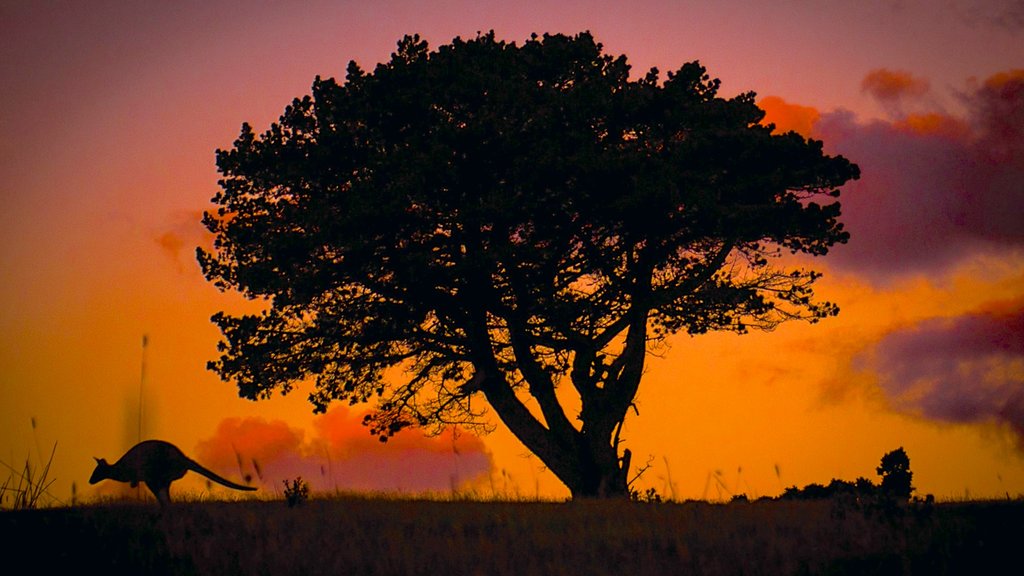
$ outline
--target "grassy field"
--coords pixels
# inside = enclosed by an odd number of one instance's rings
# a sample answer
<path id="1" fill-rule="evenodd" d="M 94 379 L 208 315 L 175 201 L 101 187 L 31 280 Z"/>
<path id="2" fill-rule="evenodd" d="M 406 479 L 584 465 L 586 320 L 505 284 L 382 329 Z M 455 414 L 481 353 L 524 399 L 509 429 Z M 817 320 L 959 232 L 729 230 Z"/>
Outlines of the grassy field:
<path id="1" fill-rule="evenodd" d="M 703 503 L 414 501 L 382 499 L 313 499 L 291 509 L 283 501 L 179 502 L 162 512 L 152 503 L 124 503 L 0 512 L 0 542 L 8 568 L 20 561 L 30 567 L 25 573 L 85 573 L 99 567 L 107 574 L 248 574 L 459 575 L 808 574 L 997 574 L 1004 561 L 1015 563 L 1024 541 L 1024 501 L 953 503 L 886 508 L 833 501 L 767 501 L 714 504 Z"/>

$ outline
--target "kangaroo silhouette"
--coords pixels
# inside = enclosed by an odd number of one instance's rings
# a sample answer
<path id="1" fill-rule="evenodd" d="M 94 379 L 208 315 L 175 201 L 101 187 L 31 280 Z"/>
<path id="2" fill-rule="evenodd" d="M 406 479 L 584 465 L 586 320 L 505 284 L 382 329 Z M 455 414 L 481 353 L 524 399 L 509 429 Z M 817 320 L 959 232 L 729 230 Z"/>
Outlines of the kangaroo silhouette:
<path id="1" fill-rule="evenodd" d="M 256 490 L 256 487 L 242 485 L 230 481 L 218 475 L 189 458 L 178 448 L 171 443 L 159 440 L 147 440 L 137 444 L 131 448 L 114 464 L 108 464 L 105 459 L 95 458 L 97 465 L 90 478 L 90 484 L 95 484 L 105 479 L 109 479 L 122 482 L 129 482 L 132 487 L 136 487 L 140 481 L 145 483 L 162 507 L 170 503 L 169 489 L 172 482 L 181 478 L 190 470 L 205 476 L 211 480 L 230 488 L 249 491 Z"/>

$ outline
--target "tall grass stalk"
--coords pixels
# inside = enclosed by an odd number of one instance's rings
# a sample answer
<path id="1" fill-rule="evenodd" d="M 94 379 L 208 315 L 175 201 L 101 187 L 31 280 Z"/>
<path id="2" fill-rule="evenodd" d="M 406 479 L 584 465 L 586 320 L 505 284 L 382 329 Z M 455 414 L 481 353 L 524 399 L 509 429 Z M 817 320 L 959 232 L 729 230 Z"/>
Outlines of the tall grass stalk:
<path id="1" fill-rule="evenodd" d="M 55 441 L 46 463 L 38 470 L 33 467 L 30 457 L 26 457 L 24 467 L 19 471 L 5 462 L 0 461 L 0 465 L 7 468 L 9 475 L 0 487 L 0 508 L 6 506 L 10 498 L 10 509 L 33 509 L 39 506 L 44 495 L 54 501 L 61 502 L 47 491 L 56 480 L 48 477 L 57 445 Z"/>

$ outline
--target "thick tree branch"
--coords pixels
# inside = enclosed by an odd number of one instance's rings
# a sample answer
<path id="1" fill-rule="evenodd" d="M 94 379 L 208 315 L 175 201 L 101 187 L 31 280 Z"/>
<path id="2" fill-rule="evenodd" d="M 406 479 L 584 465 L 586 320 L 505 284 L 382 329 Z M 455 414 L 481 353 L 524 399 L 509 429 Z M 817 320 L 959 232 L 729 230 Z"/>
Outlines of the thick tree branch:
<path id="1" fill-rule="evenodd" d="M 555 388 L 550 374 L 544 370 L 536 360 L 536 356 L 528 342 L 529 338 L 520 319 L 514 316 L 507 320 L 510 340 L 516 359 L 518 367 L 529 385 L 528 391 L 537 401 L 549 429 L 556 437 L 559 443 L 565 446 L 570 446 L 577 431 L 567 418 L 555 393 Z"/>

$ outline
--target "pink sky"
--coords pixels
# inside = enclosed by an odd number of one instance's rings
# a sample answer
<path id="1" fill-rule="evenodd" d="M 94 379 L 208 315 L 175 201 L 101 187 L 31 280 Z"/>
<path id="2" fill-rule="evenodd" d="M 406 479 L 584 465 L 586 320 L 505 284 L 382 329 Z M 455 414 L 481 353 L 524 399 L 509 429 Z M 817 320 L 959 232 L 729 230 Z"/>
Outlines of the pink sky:
<path id="1" fill-rule="evenodd" d="M 635 461 L 654 464 L 642 482 L 681 497 L 702 497 L 708 476 L 721 471 L 734 490 L 771 495 L 788 485 L 873 475 L 880 455 L 903 444 L 911 458 L 917 486 L 942 498 L 1024 493 L 1024 465 L 1020 441 L 1024 378 L 1020 317 L 1024 295 L 1024 256 L 1021 249 L 1024 100 L 1024 2 L 807 2 L 795 0 L 768 3 L 604 2 L 326 2 L 304 3 L 24 2 L 0 2 L 0 399 L 0 460 L 14 465 L 57 442 L 54 492 L 66 499 L 73 481 L 82 491 L 94 455 L 115 458 L 137 438 L 143 333 L 147 335 L 142 434 L 171 440 L 193 455 L 222 435 L 225 421 L 280 422 L 315 443 L 322 432 L 301 392 L 259 403 L 243 401 L 203 366 L 216 354 L 217 331 L 207 320 L 218 309 L 246 306 L 206 284 L 194 260 L 194 246 L 207 241 L 197 218 L 217 189 L 213 150 L 230 145 L 243 121 L 263 130 L 293 98 L 307 93 L 315 75 L 341 77 L 349 59 L 368 69 L 387 58 L 402 34 L 419 33 L 434 45 L 492 29 L 504 40 L 522 41 L 532 33 L 591 31 L 610 54 L 626 53 L 638 74 L 655 65 L 664 73 L 697 58 L 722 82 L 725 96 L 754 89 L 779 124 L 825 140 L 827 147 L 859 163 L 865 176 L 843 198 L 852 243 L 815 264 L 828 272 L 820 291 L 844 309 L 840 317 L 816 326 L 785 326 L 772 335 L 681 337 L 651 367 L 637 402 L 642 413 L 626 426 Z M 473 446 L 476 454 L 488 454 L 491 478 L 509 478 L 522 494 L 560 497 L 565 491 L 501 428 Z M 967 412 L 947 408 L 970 399 Z M 422 477 L 436 465 L 423 458 Z M 1003 334 L 996 347 L 984 334 Z M 949 369 L 971 378 L 945 378 Z"/>

